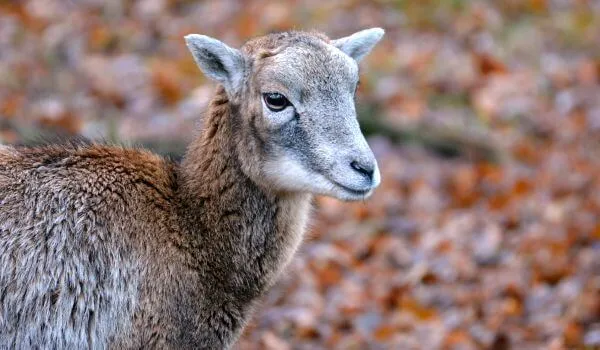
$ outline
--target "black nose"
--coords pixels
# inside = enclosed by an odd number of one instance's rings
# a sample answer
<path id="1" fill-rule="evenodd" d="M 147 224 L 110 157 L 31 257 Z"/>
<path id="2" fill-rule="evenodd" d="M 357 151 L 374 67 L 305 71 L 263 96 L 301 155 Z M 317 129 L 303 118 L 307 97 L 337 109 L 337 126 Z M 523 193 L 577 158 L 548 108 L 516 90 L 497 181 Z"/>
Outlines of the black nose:
<path id="1" fill-rule="evenodd" d="M 367 164 L 356 161 L 351 161 L 350 165 L 354 170 L 366 176 L 370 179 L 372 180 L 374 171 L 374 166 L 371 162 Z"/>

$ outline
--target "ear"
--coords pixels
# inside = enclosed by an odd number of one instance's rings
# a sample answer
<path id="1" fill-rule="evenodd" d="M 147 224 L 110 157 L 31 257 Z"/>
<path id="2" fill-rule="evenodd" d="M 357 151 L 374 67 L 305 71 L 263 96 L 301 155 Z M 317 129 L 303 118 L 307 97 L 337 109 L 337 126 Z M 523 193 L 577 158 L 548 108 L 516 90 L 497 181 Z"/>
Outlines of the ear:
<path id="1" fill-rule="evenodd" d="M 384 34 L 384 30 L 381 28 L 372 28 L 357 32 L 349 36 L 332 41 L 331 44 L 336 47 L 349 56 L 353 58 L 356 62 L 360 62 L 373 48 L 381 39 Z"/>
<path id="2" fill-rule="evenodd" d="M 241 52 L 228 46 L 222 42 L 213 38 L 203 35 L 191 34 L 184 37 L 185 41 L 197 64 L 206 76 L 222 84 L 229 94 L 235 94 L 241 86 L 244 75 L 244 59 Z"/>

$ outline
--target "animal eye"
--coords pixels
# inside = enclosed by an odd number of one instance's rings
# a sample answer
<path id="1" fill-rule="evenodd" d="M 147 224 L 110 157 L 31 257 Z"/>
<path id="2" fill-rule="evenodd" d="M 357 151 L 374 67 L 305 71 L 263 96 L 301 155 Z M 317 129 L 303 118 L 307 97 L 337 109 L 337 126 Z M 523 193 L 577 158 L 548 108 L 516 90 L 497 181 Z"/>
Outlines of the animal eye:
<path id="1" fill-rule="evenodd" d="M 282 94 L 278 93 L 265 93 L 264 95 L 263 93 L 263 98 L 267 106 L 271 111 L 278 112 L 284 110 L 286 107 L 290 105 L 290 103 Z"/>

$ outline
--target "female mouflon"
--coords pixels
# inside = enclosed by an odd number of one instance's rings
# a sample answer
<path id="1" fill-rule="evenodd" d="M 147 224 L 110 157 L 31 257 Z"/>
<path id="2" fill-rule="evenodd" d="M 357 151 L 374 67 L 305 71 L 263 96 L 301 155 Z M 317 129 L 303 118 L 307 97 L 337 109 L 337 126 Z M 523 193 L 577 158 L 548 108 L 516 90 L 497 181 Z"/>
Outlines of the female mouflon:
<path id="1" fill-rule="evenodd" d="M 238 51 L 208 36 L 190 35 L 184 38 L 200 69 L 219 84 L 198 138 L 191 144 L 181 164 L 175 164 L 145 150 L 84 143 L 33 148 L 0 147 L 0 349 L 66 349 L 229 348 L 237 339 L 256 301 L 273 282 L 292 257 L 303 237 L 312 194 L 322 194 L 345 200 L 365 199 L 381 181 L 376 161 L 359 128 L 355 113 L 354 95 L 358 79 L 358 63 L 382 37 L 383 30 L 374 27 L 334 41 L 319 33 L 291 32 L 272 34 L 250 41 Z"/>

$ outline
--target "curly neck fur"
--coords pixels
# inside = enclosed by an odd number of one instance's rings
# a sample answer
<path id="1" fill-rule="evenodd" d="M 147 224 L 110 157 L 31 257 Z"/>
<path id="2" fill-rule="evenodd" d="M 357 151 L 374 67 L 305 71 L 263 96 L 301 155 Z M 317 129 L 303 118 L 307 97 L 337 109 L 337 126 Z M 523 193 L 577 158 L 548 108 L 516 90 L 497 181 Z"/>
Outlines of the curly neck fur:
<path id="1" fill-rule="evenodd" d="M 215 97 L 212 101 L 201 134 L 190 146 L 181 166 L 179 177 L 180 181 L 181 215 L 186 223 L 190 240 L 184 244 L 204 275 L 201 297 L 218 299 L 206 304 L 219 306 L 231 313 L 240 312 L 243 319 L 253 301 L 267 289 L 290 260 L 301 241 L 309 213 L 311 196 L 307 194 L 274 193 L 262 188 L 250 179 L 243 171 L 237 144 L 243 140 L 233 126 L 240 116 L 236 115 L 223 89 L 219 88 Z M 235 325 L 238 330 L 241 325 Z"/>

